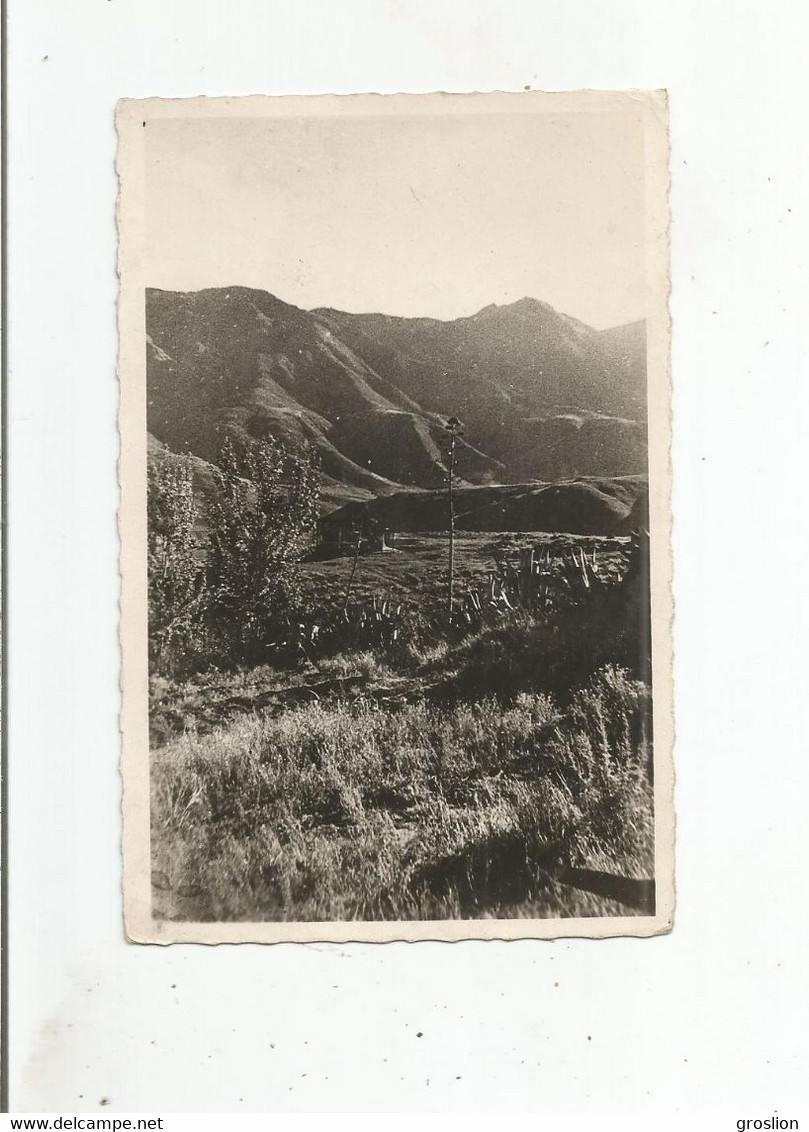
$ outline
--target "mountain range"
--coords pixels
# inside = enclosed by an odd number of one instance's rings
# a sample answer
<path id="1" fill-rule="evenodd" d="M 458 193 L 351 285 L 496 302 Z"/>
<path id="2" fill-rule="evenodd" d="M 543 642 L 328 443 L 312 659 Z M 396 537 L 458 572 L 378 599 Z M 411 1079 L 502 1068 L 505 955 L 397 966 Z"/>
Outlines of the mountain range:
<path id="1" fill-rule="evenodd" d="M 149 289 L 146 294 L 148 426 L 154 448 L 198 457 L 194 464 L 214 461 L 227 431 L 255 437 L 274 436 L 293 446 L 306 443 L 318 449 L 323 473 L 323 497 L 328 506 L 443 485 L 441 432 L 448 416 L 460 417 L 465 430 L 458 454 L 459 485 L 516 484 L 590 477 L 635 476 L 646 472 L 646 337 L 644 321 L 600 332 L 531 297 L 451 321 L 349 313 L 327 308 L 305 311 L 260 290 L 235 286 L 183 293 Z"/>

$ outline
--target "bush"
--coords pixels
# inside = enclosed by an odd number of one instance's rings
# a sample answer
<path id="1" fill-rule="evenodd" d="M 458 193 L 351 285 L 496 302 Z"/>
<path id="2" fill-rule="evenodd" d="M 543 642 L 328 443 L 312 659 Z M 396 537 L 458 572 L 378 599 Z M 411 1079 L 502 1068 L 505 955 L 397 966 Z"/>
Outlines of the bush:
<path id="1" fill-rule="evenodd" d="M 494 626 L 485 627 L 461 643 L 455 655 L 457 673 L 448 675 L 445 685 L 446 698 L 493 695 L 508 697 L 520 691 L 535 689 L 550 692 L 565 700 L 574 689 L 584 686 L 599 669 L 611 664 L 625 669 L 634 677 L 650 684 L 650 634 L 648 581 L 643 576 L 631 578 L 621 585 L 597 591 L 581 604 L 535 615 L 520 609 Z"/>
<path id="2" fill-rule="evenodd" d="M 176 669 L 193 645 L 201 630 L 201 619 L 208 600 L 204 567 L 194 538 L 195 502 L 190 469 L 185 464 L 161 461 L 149 464 L 147 484 L 147 532 L 149 655 L 152 672 Z"/>
<path id="3" fill-rule="evenodd" d="M 298 601 L 298 564 L 310 541 L 317 516 L 318 476 L 312 454 L 293 455 L 275 441 L 235 442 L 227 439 L 221 453 L 221 466 L 214 471 L 215 494 L 203 517 L 209 532 L 207 542 L 197 541 L 194 530 L 197 512 L 190 467 L 179 458 L 154 460 L 148 468 L 148 506 L 149 644 L 151 674 L 182 676 L 205 664 L 255 663 L 265 658 L 270 641 L 282 631 L 289 635 L 290 618 L 296 617 Z"/>
<path id="4" fill-rule="evenodd" d="M 223 656 L 239 662 L 258 662 L 266 657 L 267 645 L 281 619 L 296 607 L 298 594 L 298 564 L 311 539 L 317 518 L 318 474 L 312 454 L 294 455 L 273 439 L 242 443 L 229 439 L 224 444 L 216 474 L 217 497 L 208 514 L 211 528 L 207 574 L 212 600 L 213 625 Z"/>

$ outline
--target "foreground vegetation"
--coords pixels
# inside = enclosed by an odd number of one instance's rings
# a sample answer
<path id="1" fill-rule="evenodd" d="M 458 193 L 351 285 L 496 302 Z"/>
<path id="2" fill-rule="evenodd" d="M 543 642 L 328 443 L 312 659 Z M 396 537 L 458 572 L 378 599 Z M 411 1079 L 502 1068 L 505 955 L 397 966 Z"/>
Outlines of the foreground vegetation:
<path id="1" fill-rule="evenodd" d="M 444 919 L 458 917 L 634 914 L 648 910 L 648 888 L 630 880 L 653 874 L 653 824 L 647 688 L 621 671 L 607 666 L 562 709 L 549 695 L 522 693 L 507 705 L 492 700 L 441 707 L 423 701 L 384 711 L 370 698 L 297 707 L 278 715 L 252 714 L 205 734 L 187 733 L 155 751 L 152 778 L 153 851 L 156 914 L 171 918 L 202 920 Z"/>
<path id="2" fill-rule="evenodd" d="M 368 532 L 356 531 L 352 557 L 335 559 L 313 549 L 318 477 L 314 460 L 271 441 L 235 444 L 226 440 L 215 475 L 214 494 L 201 513 L 189 465 L 163 458 L 151 467 L 149 490 L 150 710 L 154 915 L 177 920 L 384 920 L 634 915 L 654 910 L 648 582 L 642 540 L 471 533 L 452 540 L 453 586 L 447 587 L 444 536 L 403 536 L 394 552 L 359 553 Z"/>

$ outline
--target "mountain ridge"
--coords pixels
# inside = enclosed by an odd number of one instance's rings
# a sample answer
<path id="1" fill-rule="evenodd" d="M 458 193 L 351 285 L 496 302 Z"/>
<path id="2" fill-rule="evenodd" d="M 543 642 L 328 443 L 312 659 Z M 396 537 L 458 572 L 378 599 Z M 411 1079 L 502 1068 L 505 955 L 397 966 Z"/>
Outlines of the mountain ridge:
<path id="1" fill-rule="evenodd" d="M 597 331 L 530 296 L 505 305 L 491 304 L 472 315 L 450 320 L 342 312 L 325 306 L 306 311 L 263 290 L 237 286 L 180 292 L 149 288 L 146 293 L 148 430 L 170 450 L 214 461 L 227 431 L 255 437 L 274 436 L 291 445 L 310 444 L 318 450 L 333 504 L 389 494 L 402 488 L 434 490 L 442 484 L 441 443 L 444 420 L 452 414 L 462 418 L 466 432 L 457 457 L 461 484 L 559 480 L 579 475 L 632 475 L 646 471 L 645 380 L 645 322 Z"/>

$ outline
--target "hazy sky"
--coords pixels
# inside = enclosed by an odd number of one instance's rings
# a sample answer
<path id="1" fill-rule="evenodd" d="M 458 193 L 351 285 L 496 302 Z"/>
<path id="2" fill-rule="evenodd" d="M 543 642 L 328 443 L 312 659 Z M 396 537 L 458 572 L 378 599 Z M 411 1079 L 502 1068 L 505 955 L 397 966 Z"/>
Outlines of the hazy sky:
<path id="1" fill-rule="evenodd" d="M 330 306 L 347 310 L 450 318 L 531 295 L 601 329 L 645 316 L 643 135 L 639 116 L 630 107 L 619 112 L 455 114 L 404 116 L 157 119 L 148 122 L 146 142 L 147 284 L 177 291 L 236 284 L 262 288 L 299 307 Z"/>

